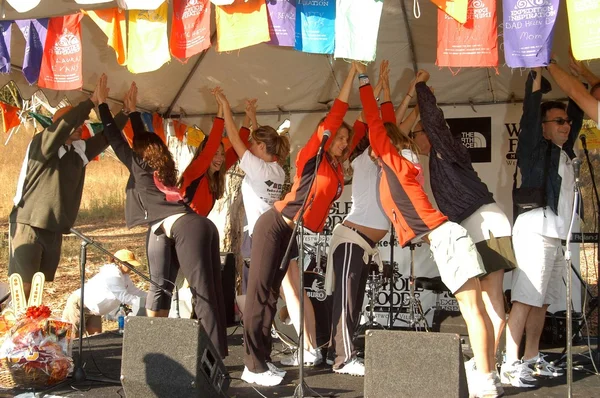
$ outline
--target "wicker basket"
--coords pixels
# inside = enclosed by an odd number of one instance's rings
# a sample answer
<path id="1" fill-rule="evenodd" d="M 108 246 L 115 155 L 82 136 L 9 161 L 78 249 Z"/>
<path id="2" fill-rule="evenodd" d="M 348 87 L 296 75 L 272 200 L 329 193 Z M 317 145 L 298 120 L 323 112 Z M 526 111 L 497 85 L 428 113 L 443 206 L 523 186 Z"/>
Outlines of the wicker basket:
<path id="1" fill-rule="evenodd" d="M 51 380 L 50 376 L 41 369 L 33 369 L 28 371 L 24 366 L 18 366 L 7 358 L 0 358 L 0 387 L 8 389 L 17 387 L 22 388 L 44 388 L 60 382 L 60 380 Z"/>

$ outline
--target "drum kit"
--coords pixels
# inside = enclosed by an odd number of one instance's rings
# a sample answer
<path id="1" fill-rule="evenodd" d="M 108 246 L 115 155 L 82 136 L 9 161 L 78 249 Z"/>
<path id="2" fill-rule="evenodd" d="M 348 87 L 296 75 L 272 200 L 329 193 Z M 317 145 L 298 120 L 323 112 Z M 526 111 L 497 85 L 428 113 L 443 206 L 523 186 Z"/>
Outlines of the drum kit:
<path id="1" fill-rule="evenodd" d="M 407 325 L 401 329 L 412 329 L 416 331 L 430 331 L 420 300 L 415 294 L 414 253 L 415 245 L 410 244 L 411 258 L 410 274 L 408 278 L 410 291 L 408 299 L 394 305 L 392 298 L 398 293 L 396 283 L 402 276 L 398 269 L 398 263 L 389 261 L 383 261 L 383 269 L 379 269 L 378 265 L 374 263 L 369 264 L 370 270 L 366 283 L 364 297 L 368 300 L 368 304 L 361 313 L 361 318 L 366 321 L 356 327 L 355 340 L 360 348 L 366 329 L 391 329 L 397 320 Z M 304 243 L 305 260 L 304 265 L 305 291 L 313 306 L 315 315 L 317 340 L 318 347 L 326 347 L 330 339 L 333 296 L 327 296 L 324 286 L 327 257 L 324 248 L 326 244 L 318 235 L 316 245 Z M 297 348 L 297 334 L 290 322 L 287 310 L 281 298 L 273 327 L 273 335 L 293 349 Z M 393 320 L 387 325 L 383 325 L 376 321 L 375 311 L 378 296 L 383 293 L 389 296 L 389 317 Z M 408 313 L 407 317 L 401 316 Z"/>

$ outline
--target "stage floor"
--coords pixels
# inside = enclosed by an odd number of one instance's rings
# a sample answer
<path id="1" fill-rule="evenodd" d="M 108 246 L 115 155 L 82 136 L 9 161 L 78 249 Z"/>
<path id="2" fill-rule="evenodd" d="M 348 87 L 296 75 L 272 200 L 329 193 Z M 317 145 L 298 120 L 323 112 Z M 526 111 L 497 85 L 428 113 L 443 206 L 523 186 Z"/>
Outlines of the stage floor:
<path id="1" fill-rule="evenodd" d="M 232 378 L 228 394 L 232 397 L 258 397 L 262 395 L 268 397 L 283 397 L 293 395 L 298 375 L 298 368 L 286 368 L 287 372 L 283 385 L 275 387 L 263 387 L 257 386 L 256 390 L 239 379 L 243 370 L 243 352 L 241 328 L 229 328 L 229 355 L 225 362 Z M 115 380 L 119 380 L 121 361 L 122 337 L 116 333 L 110 332 L 84 339 L 84 354 L 85 368 L 89 377 L 104 376 Z M 334 374 L 327 365 L 314 368 L 306 368 L 305 379 L 309 386 L 324 397 L 329 396 L 352 398 L 363 396 L 363 378 Z M 105 398 L 126 396 L 120 385 L 112 385 L 95 382 L 86 382 L 75 386 L 66 385 L 49 393 L 60 396 L 77 397 L 92 397 Z M 543 380 L 540 387 L 536 389 L 520 389 L 505 386 L 505 396 L 534 397 L 563 397 L 567 395 L 566 377 Z M 600 397 L 600 377 L 584 370 L 574 370 L 573 397 Z M 586 369 L 592 369 L 590 362 L 579 355 L 574 355 L 574 365 L 581 365 Z M 12 397 L 27 391 L 0 390 L 0 397 Z M 554 360 L 561 349 L 544 350 Z M 573 351 L 579 353 L 586 350 L 586 346 L 576 346 Z M 401 394 L 390 392 L 389 397 L 401 397 Z M 281 344 L 277 343 L 275 348 L 282 348 Z M 277 362 L 277 355 L 272 358 Z M 435 381 L 433 374 L 431 380 Z"/>

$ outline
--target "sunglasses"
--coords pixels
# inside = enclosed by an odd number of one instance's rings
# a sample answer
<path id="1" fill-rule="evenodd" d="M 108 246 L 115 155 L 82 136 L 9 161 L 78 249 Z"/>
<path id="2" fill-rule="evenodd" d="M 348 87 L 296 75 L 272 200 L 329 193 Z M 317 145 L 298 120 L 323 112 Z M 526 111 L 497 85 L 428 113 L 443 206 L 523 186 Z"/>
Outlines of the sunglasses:
<path id="1" fill-rule="evenodd" d="M 555 119 L 542 121 L 542 123 L 547 123 L 554 122 L 558 124 L 559 126 L 563 126 L 566 123 L 570 125 L 571 125 L 573 121 L 571 119 L 557 118 Z"/>
<path id="2" fill-rule="evenodd" d="M 420 133 L 426 131 L 422 129 L 421 130 L 417 130 L 409 132 L 408 136 L 411 138 L 415 138 L 413 137 L 417 134 L 415 133 Z"/>

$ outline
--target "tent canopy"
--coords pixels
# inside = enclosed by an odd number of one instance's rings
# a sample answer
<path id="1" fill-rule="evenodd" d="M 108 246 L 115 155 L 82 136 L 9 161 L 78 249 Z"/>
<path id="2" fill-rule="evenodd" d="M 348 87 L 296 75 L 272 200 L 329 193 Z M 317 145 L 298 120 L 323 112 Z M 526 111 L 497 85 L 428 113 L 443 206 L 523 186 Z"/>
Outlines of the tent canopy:
<path id="1" fill-rule="evenodd" d="M 174 59 L 157 71 L 134 75 L 116 62 L 114 51 L 106 43 L 106 38 L 99 28 L 87 17 L 82 22 L 84 92 L 60 92 L 44 90 L 49 102 L 54 104 L 66 96 L 73 102 L 80 100 L 92 90 L 99 75 L 104 71 L 108 75 L 112 98 L 117 101 L 122 99 L 131 81 L 135 80 L 139 88 L 139 107 L 149 111 L 192 117 L 216 113 L 216 105 L 208 89 L 219 84 L 224 89 L 235 111 L 243 113 L 245 98 L 258 97 L 259 112 L 284 114 L 322 112 L 327 110 L 339 91 L 349 67 L 347 62 L 330 56 L 302 53 L 292 49 L 261 44 L 229 53 L 218 53 L 213 46 L 205 54 L 193 56 L 185 65 Z M 375 78 L 380 60 L 389 59 L 391 68 L 392 98 L 395 103 L 400 102 L 414 73 L 413 65 L 431 72 L 430 85 L 434 87 L 440 104 L 454 105 L 508 103 L 522 99 L 527 71 L 500 66 L 497 71 L 493 68 L 465 68 L 453 71 L 435 66 L 436 52 L 437 9 L 430 1 L 421 0 L 421 18 L 413 17 L 413 2 L 405 0 L 406 16 L 403 12 L 402 0 L 385 0 L 378 40 L 377 61 L 369 67 L 370 74 Z M 79 5 L 73 0 L 41 0 L 40 4 L 31 11 L 19 14 L 6 3 L 4 8 L 6 19 L 27 19 L 62 15 L 72 13 L 82 8 L 87 9 L 116 7 L 116 1 L 94 5 Z M 12 74 L 0 76 L 2 84 L 14 79 L 23 96 L 29 98 L 38 88 L 27 84 L 19 69 L 23 59 L 24 38 L 15 29 L 12 40 Z M 568 67 L 569 32 L 565 3 L 560 7 L 554 39 L 554 48 L 563 67 Z M 360 108 L 360 100 L 355 89 L 350 100 L 351 108 Z M 500 37 L 502 34 L 502 8 L 499 0 L 497 13 Z M 546 98 L 563 98 L 564 94 L 556 87 Z M 600 64 L 592 64 L 589 68 L 600 75 Z M 216 37 L 213 11 L 213 44 Z M 411 48 L 408 31 L 415 43 Z M 499 62 L 504 63 L 501 49 Z"/>

